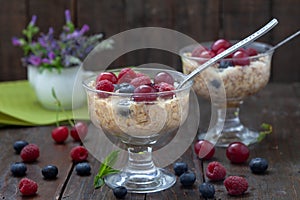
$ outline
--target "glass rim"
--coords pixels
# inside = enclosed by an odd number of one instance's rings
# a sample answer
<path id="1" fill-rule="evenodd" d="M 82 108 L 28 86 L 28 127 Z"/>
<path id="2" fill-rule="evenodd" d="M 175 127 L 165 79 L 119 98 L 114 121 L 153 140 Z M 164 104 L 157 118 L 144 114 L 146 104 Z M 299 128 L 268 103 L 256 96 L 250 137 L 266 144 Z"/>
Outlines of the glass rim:
<path id="1" fill-rule="evenodd" d="M 206 41 L 208 42 L 204 42 L 196 44 L 192 44 L 184 47 L 179 51 L 179 55 L 184 58 L 193 60 L 198 61 L 207 61 L 212 58 L 205 58 L 188 56 L 185 54 L 193 52 L 190 50 L 197 48 L 195 47 L 201 46 L 204 48 L 209 46 L 215 41 Z M 250 45 L 253 49 L 253 45 L 262 46 L 260 47 L 264 46 L 265 50 L 266 51 L 260 52 L 258 52 L 258 54 L 254 56 L 250 56 L 248 57 L 251 61 L 251 59 L 255 59 L 266 56 L 271 55 L 272 55 L 274 51 L 269 51 L 273 46 L 269 44 L 262 42 L 253 42 L 241 48 L 250 47 Z M 233 61 L 233 58 L 224 58 L 220 60 L 227 61 Z M 234 44 L 239 41 L 235 40 L 229 40 L 230 43 Z M 234 58 L 234 59 L 235 60 L 242 60 L 246 58 Z M 255 48 L 254 48 L 254 49 L 258 50 Z M 188 50 L 190 51 L 187 51 Z"/>
<path id="2" fill-rule="evenodd" d="M 131 97 L 134 95 L 140 96 L 149 95 L 153 95 L 162 96 L 166 94 L 175 93 L 173 94 L 179 93 L 183 91 L 187 90 L 191 88 L 193 84 L 193 80 L 188 81 L 184 86 L 178 89 L 174 88 L 176 89 L 169 91 L 158 92 L 144 93 L 125 93 L 111 92 L 100 90 L 94 89 L 94 88 L 89 86 L 89 83 L 94 80 L 95 82 L 97 75 L 92 75 L 84 80 L 82 83 L 83 86 L 88 90 L 95 93 L 101 93 L 108 94 L 112 96 L 127 97 Z M 165 71 L 178 74 L 179 75 L 183 78 L 182 80 L 187 77 L 187 75 L 175 70 L 162 69 L 161 70 Z M 142 70 L 151 70 L 155 71 L 160 69 L 161 68 L 139 68 L 137 67 L 132 69 L 138 69 L 135 71 Z M 117 68 L 119 69 L 106 70 L 102 71 L 98 71 L 97 73 L 106 72 L 117 72 L 121 70 L 123 68 Z"/>

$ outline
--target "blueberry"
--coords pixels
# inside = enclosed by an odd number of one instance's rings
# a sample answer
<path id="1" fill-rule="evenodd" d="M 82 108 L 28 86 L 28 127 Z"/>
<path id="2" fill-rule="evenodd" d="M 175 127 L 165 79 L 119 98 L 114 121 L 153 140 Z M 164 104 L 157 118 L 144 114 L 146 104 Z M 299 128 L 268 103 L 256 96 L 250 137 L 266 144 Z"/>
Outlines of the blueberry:
<path id="1" fill-rule="evenodd" d="M 119 101 L 117 105 L 117 110 L 118 114 L 119 114 L 124 117 L 126 117 L 130 115 L 130 105 L 131 105 L 130 101 L 126 100 L 127 99 L 123 99 Z"/>
<path id="2" fill-rule="evenodd" d="M 91 168 L 89 163 L 87 162 L 81 162 L 83 163 L 78 163 L 75 168 L 76 171 L 78 175 L 82 176 L 86 176 L 90 175 Z"/>
<path id="3" fill-rule="evenodd" d="M 118 198 L 121 199 L 125 197 L 127 193 L 127 191 L 126 187 L 122 186 L 118 186 L 118 187 L 113 188 L 113 193 L 117 199 Z"/>
<path id="4" fill-rule="evenodd" d="M 121 85 L 120 83 L 119 93 L 133 93 L 135 88 L 133 85 L 126 83 L 122 83 Z"/>
<path id="5" fill-rule="evenodd" d="M 12 164 L 10 169 L 13 175 L 13 176 L 20 177 L 25 176 L 27 169 L 26 165 L 24 163 L 20 162 L 17 162 Z"/>
<path id="6" fill-rule="evenodd" d="M 173 167 L 175 174 L 175 175 L 179 176 L 183 174 L 185 171 L 186 173 L 188 169 L 188 165 L 186 163 L 182 162 L 177 162 L 175 163 L 174 163 Z"/>
<path id="7" fill-rule="evenodd" d="M 20 155 L 21 150 L 27 145 L 30 144 L 26 141 L 20 140 L 18 141 L 16 141 L 13 146 L 13 147 L 18 155 L 19 153 Z"/>
<path id="8" fill-rule="evenodd" d="M 196 180 L 196 178 L 195 173 L 191 172 L 187 172 L 183 173 L 180 177 L 180 183 L 184 186 L 192 186 Z"/>
<path id="9" fill-rule="evenodd" d="M 52 179 L 56 178 L 56 177 L 58 173 L 58 168 L 56 166 L 52 165 L 48 165 L 44 167 L 41 172 L 45 179 Z"/>
<path id="10" fill-rule="evenodd" d="M 199 185 L 199 192 L 201 193 L 202 197 L 207 198 L 213 198 L 215 193 L 215 190 L 213 185 L 208 183 L 203 183 Z"/>
<path id="11" fill-rule="evenodd" d="M 219 88 L 221 84 L 218 80 L 215 79 L 211 81 L 211 85 L 218 89 Z"/>
<path id="12" fill-rule="evenodd" d="M 264 173 L 267 170 L 268 166 L 268 161 L 266 159 L 262 158 L 254 158 L 250 160 L 249 166 L 250 168 L 253 173 L 260 174 Z"/>
<path id="13" fill-rule="evenodd" d="M 221 60 L 219 66 L 219 68 L 226 68 L 230 66 L 234 66 L 233 65 L 232 61 L 225 60 Z"/>

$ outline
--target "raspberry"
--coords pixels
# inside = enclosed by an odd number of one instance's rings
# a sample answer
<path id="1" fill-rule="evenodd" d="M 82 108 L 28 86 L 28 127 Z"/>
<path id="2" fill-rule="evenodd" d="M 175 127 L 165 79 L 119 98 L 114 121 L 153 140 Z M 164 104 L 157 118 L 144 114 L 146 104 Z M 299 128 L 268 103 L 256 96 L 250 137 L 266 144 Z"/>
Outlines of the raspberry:
<path id="1" fill-rule="evenodd" d="M 118 76 L 118 82 L 117 82 L 118 84 L 126 82 L 126 83 L 130 83 L 132 79 L 136 78 L 137 76 L 135 72 L 130 68 L 125 68 L 121 70 Z"/>
<path id="2" fill-rule="evenodd" d="M 81 146 L 77 146 L 73 148 L 72 149 L 70 153 L 71 157 L 74 162 L 81 162 L 86 160 L 88 156 L 88 152 L 87 149 Z"/>
<path id="3" fill-rule="evenodd" d="M 70 132 L 71 137 L 76 141 L 80 141 L 84 139 L 86 136 L 88 132 L 88 128 L 86 123 L 82 122 L 77 122 L 74 127 L 73 126 Z"/>
<path id="4" fill-rule="evenodd" d="M 39 148 L 37 145 L 33 144 L 29 144 L 25 146 L 21 151 L 20 155 L 23 161 L 26 162 L 31 162 L 36 161 L 39 156 L 40 153 Z"/>
<path id="5" fill-rule="evenodd" d="M 56 143 L 62 143 L 68 138 L 69 132 L 68 127 L 64 126 L 60 126 L 55 128 L 54 128 L 51 133 L 51 135 L 53 139 Z"/>
<path id="6" fill-rule="evenodd" d="M 240 195 L 244 193 L 245 193 L 248 188 L 248 183 L 246 179 L 242 177 L 236 176 L 230 176 L 226 178 L 224 182 L 224 186 L 225 186 L 228 193 L 228 194 L 233 195 Z"/>
<path id="7" fill-rule="evenodd" d="M 101 98 L 106 98 L 110 96 L 110 94 L 106 93 L 104 93 L 107 92 L 113 92 L 115 88 L 113 84 L 108 80 L 102 80 L 98 82 L 96 86 L 96 90 L 99 90 L 106 91 L 105 92 L 101 92 L 98 92 L 98 96 Z"/>
<path id="8" fill-rule="evenodd" d="M 164 99 L 168 99 L 173 98 L 174 94 L 174 92 L 168 92 L 171 91 L 175 90 L 174 86 L 164 82 L 162 82 L 157 85 L 155 85 L 155 87 L 158 91 L 159 92 L 164 92 L 160 94 L 159 93 L 159 97 L 163 98 Z"/>
<path id="9" fill-rule="evenodd" d="M 226 175 L 226 168 L 220 163 L 216 161 L 214 161 L 209 163 L 206 169 L 206 175 L 210 180 L 214 181 L 218 181 L 224 179 Z"/>
<path id="10" fill-rule="evenodd" d="M 135 88 L 141 85 L 147 85 L 151 84 L 151 80 L 150 77 L 146 76 L 139 76 L 141 77 L 137 77 L 131 80 L 130 84 L 134 86 Z"/>
<path id="11" fill-rule="evenodd" d="M 113 83 L 107 80 L 102 80 L 98 82 L 96 86 L 96 89 L 99 90 L 108 92 L 112 92 L 114 91 L 114 87 Z M 106 97 L 110 96 L 110 94 L 103 92 L 98 92 L 98 96 L 101 98 L 108 98 Z"/>
<path id="12" fill-rule="evenodd" d="M 22 195 L 26 196 L 30 196 L 36 194 L 36 193 L 38 189 L 38 184 L 34 181 L 30 179 L 26 178 L 24 178 L 20 180 L 19 185 L 19 190 L 22 194 Z"/>

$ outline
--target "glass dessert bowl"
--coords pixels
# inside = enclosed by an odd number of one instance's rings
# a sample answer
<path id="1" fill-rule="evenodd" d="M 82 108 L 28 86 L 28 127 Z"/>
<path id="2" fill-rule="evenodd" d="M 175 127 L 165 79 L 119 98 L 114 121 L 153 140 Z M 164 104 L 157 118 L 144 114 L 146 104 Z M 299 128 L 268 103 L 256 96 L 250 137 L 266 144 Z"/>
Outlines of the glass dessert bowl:
<path id="1" fill-rule="evenodd" d="M 226 97 L 226 103 L 222 104 L 222 103 L 214 105 L 219 109 L 217 114 L 226 109 L 226 119 L 218 118 L 224 122 L 224 124 L 221 134 L 216 131 L 216 133 L 205 139 L 218 140 L 216 145 L 225 147 L 232 142 L 239 141 L 247 145 L 251 144 L 256 142 L 259 135 L 259 133 L 248 128 L 241 123 L 239 116 L 240 105 L 243 103 L 243 99 L 256 93 L 266 86 L 269 80 L 273 51 L 268 51 L 272 46 L 264 43 L 254 42 L 246 47 L 235 52 L 226 58 L 209 67 L 195 77 L 193 88 L 197 94 L 197 95 L 208 99 L 212 97 L 216 98 L 220 95 L 222 95 L 222 89 L 225 89 Z M 182 60 L 184 74 L 189 74 L 196 68 L 208 60 L 208 59 L 230 47 L 234 41 L 228 41 L 221 39 L 214 42 L 201 43 L 201 45 L 191 45 L 181 49 L 180 53 Z M 204 135 L 198 137 L 204 137 Z"/>
<path id="2" fill-rule="evenodd" d="M 118 173 L 109 175 L 105 177 L 105 182 L 109 187 L 114 188 L 120 186 L 125 186 L 129 192 L 138 193 L 149 193 L 164 190 L 172 186 L 176 181 L 176 177 L 165 169 L 157 168 L 152 161 L 152 145 L 156 143 L 159 138 L 177 130 L 187 118 L 189 106 L 189 94 L 192 86 L 192 82 L 190 82 L 180 89 L 176 89 L 176 85 L 184 79 L 186 75 L 176 71 L 162 69 L 142 68 L 125 68 L 121 70 L 106 72 L 102 72 L 98 75 L 85 80 L 83 84 L 86 90 L 87 94 L 89 115 L 92 122 L 97 128 L 101 129 L 109 138 L 116 139 L 126 146 L 128 153 L 128 161 L 126 166 Z"/>

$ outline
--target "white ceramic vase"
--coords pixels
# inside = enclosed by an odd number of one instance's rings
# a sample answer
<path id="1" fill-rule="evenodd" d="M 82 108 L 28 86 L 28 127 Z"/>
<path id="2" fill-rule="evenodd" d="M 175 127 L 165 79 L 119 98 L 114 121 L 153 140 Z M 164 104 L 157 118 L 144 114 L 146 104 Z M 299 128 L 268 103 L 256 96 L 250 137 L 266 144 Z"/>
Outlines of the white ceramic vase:
<path id="1" fill-rule="evenodd" d="M 37 67 L 31 66 L 27 66 L 28 80 L 33 88 L 36 94 L 37 98 L 39 102 L 43 107 L 47 109 L 54 110 L 58 109 L 56 102 L 52 94 L 52 88 L 53 88 L 57 97 L 61 104 L 62 108 L 66 110 L 75 109 L 80 107 L 84 105 L 86 101 L 86 96 L 84 90 L 82 86 L 75 83 L 81 83 L 84 75 L 79 66 L 77 67 L 63 68 L 60 73 L 55 69 L 51 71 L 47 70 L 47 69 L 40 72 Z"/>

